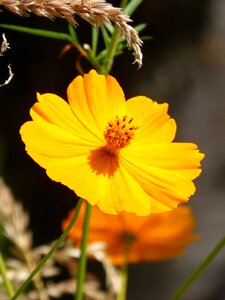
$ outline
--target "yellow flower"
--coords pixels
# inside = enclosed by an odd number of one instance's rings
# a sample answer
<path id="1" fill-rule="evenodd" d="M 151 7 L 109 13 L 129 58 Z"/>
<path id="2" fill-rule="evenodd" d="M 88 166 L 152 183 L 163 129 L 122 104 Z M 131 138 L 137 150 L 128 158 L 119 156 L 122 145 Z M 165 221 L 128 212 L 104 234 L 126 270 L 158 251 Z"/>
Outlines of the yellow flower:
<path id="1" fill-rule="evenodd" d="M 196 145 L 191 143 L 172 143 L 176 132 L 176 125 L 174 120 L 167 115 L 168 104 L 159 104 L 144 96 L 135 97 L 125 101 L 124 93 L 117 81 L 111 76 L 99 75 L 92 69 L 87 75 L 76 77 L 69 86 L 67 92 L 69 104 L 55 94 L 37 94 L 38 101 L 31 109 L 30 113 L 33 120 L 25 123 L 21 128 L 20 132 L 28 153 L 37 163 L 45 169 L 50 178 L 67 186 L 74 191 L 78 196 L 83 198 L 93 205 L 97 204 L 102 211 L 114 214 L 123 211 L 133 212 L 140 216 L 172 210 L 181 202 L 186 202 L 195 191 L 195 187 L 192 180 L 200 174 L 200 162 L 204 155 L 199 152 Z"/>
<path id="2" fill-rule="evenodd" d="M 191 212 L 190 208 L 183 206 L 179 206 L 174 210 L 169 212 L 158 214 L 152 214 L 149 216 L 138 216 L 132 213 L 122 212 L 117 215 L 111 215 L 103 213 L 94 205 L 92 211 L 88 241 L 89 244 L 96 242 L 104 242 L 106 249 L 106 253 L 113 263 L 117 265 L 123 265 L 127 259 L 129 263 L 149 261 L 149 262 L 166 260 L 176 256 L 182 254 L 187 244 L 195 240 L 197 236 L 194 232 L 195 222 Z M 83 230 L 83 224 L 86 204 L 82 206 L 75 224 L 68 236 L 74 241 L 77 246 L 80 246 Z M 68 218 L 62 223 L 63 230 L 68 225 L 74 212 L 71 211 Z"/>

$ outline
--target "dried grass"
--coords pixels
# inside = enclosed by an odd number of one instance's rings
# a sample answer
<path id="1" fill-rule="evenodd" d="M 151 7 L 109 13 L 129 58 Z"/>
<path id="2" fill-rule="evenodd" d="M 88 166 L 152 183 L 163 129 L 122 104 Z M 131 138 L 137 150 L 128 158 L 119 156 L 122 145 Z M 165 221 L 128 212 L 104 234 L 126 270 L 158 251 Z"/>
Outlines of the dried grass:
<path id="1" fill-rule="evenodd" d="M 29 16 L 30 13 L 34 13 L 38 16 L 46 17 L 50 19 L 59 18 L 65 18 L 70 24 L 75 25 L 77 24 L 75 17 L 77 15 L 84 19 L 92 25 L 100 26 L 102 23 L 106 22 L 110 23 L 112 22 L 116 24 L 120 30 L 121 34 L 127 39 L 128 48 L 132 50 L 136 62 L 140 68 L 142 65 L 142 58 L 143 58 L 141 50 L 142 41 L 139 37 L 138 33 L 129 23 L 132 21 L 129 16 L 124 13 L 120 8 L 114 7 L 110 4 L 105 2 L 105 0 L 0 0 L 0 5 L 15 14 L 22 16 Z"/>

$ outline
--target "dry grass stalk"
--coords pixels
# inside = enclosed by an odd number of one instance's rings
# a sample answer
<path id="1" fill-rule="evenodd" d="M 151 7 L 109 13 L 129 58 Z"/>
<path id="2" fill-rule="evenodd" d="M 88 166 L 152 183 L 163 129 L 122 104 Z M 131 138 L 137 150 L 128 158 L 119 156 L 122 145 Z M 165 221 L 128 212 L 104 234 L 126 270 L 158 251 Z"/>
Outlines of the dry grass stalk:
<path id="1" fill-rule="evenodd" d="M 7 49 L 11 49 L 10 48 L 9 44 L 6 38 L 4 33 L 3 32 L 2 37 L 3 40 L 0 48 L 0 56 L 3 56 L 3 54 Z"/>
<path id="2" fill-rule="evenodd" d="M 142 42 L 136 30 L 128 24 L 131 20 L 129 16 L 122 12 L 121 8 L 114 7 L 110 4 L 105 2 L 105 0 L 0 0 L 0 5 L 15 14 L 22 16 L 27 16 L 31 13 L 51 19 L 54 19 L 55 17 L 64 18 L 72 25 L 76 25 L 75 16 L 76 14 L 91 24 L 98 26 L 105 22 L 114 23 L 119 27 L 121 34 L 125 36 L 127 40 L 128 48 L 132 50 L 136 62 L 140 68 L 142 64 L 142 55 L 141 48 Z"/>
<path id="3" fill-rule="evenodd" d="M 25 251 L 31 248 L 32 244 L 32 234 L 28 229 L 29 217 L 27 213 L 23 209 L 22 205 L 16 201 L 10 189 L 6 185 L 2 179 L 0 179 L 0 218 L 3 225 L 5 234 L 7 238 L 11 240 L 18 249 L 22 249 Z"/>
<path id="4" fill-rule="evenodd" d="M 6 38 L 4 33 L 3 32 L 2 37 L 3 40 L 0 47 L 0 56 L 3 56 L 4 52 L 8 49 L 10 49 L 9 43 L 8 42 Z M 0 88 L 1 87 L 8 84 L 11 80 L 14 75 L 13 73 L 10 65 L 8 65 L 9 74 L 7 79 L 6 79 L 4 83 L 0 84 Z"/>
<path id="5" fill-rule="evenodd" d="M 19 287 L 29 275 L 35 266 L 36 262 L 40 261 L 41 258 L 48 253 L 52 246 L 52 243 L 34 248 L 32 248 L 32 233 L 28 230 L 29 218 L 28 214 L 24 211 L 22 205 L 16 201 L 11 191 L 0 177 L 0 220 L 3 226 L 5 235 L 16 246 L 17 252 L 17 258 L 8 259 L 6 262 L 7 266 L 7 276 L 14 286 L 15 287 Z M 80 254 L 80 250 L 68 242 L 65 242 L 58 250 L 53 257 L 50 258 L 41 271 L 34 279 L 34 284 L 36 290 L 32 289 L 28 291 L 20 296 L 20 300 L 46 300 L 50 297 L 59 298 L 66 294 L 73 294 L 76 289 L 76 281 L 74 277 L 77 264 L 77 259 Z M 87 276 L 84 287 L 84 291 L 86 299 L 93 300 L 111 300 L 115 299 L 115 294 L 110 291 L 106 292 L 99 290 L 99 282 L 94 276 Z M 56 282 L 50 279 L 60 274 L 60 265 L 67 269 L 72 278 Z M 89 254 L 96 257 L 100 261 L 102 261 L 102 252 L 103 250 L 101 245 L 95 244 L 88 251 Z M 8 300 L 8 296 L 5 291 L 0 289 L 0 300 Z M 44 285 L 42 279 L 46 279 L 46 285 Z M 3 283 L 0 275 L 0 285 Z"/>
<path id="6" fill-rule="evenodd" d="M 21 203 L 17 202 L 14 197 L 10 189 L 6 185 L 0 177 L 0 219 L 3 225 L 4 231 L 5 236 L 15 245 L 17 255 L 22 256 L 26 264 L 29 273 L 33 270 L 36 264 L 33 257 L 32 250 L 32 232 L 28 229 L 29 221 L 29 217 L 22 207 Z M 39 274 L 34 278 L 35 287 L 38 291 L 40 300 L 49 300 L 45 291 L 43 283 Z"/>

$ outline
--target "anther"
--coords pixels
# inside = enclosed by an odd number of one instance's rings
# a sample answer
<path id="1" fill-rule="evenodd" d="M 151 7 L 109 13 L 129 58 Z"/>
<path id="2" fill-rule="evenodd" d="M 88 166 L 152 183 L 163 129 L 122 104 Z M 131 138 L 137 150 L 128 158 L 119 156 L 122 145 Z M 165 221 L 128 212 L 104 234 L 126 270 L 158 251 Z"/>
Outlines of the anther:
<path id="1" fill-rule="evenodd" d="M 130 126 L 132 121 L 133 121 L 133 117 L 127 121 L 127 116 L 124 116 L 120 119 L 117 115 L 114 120 L 110 121 L 104 132 L 104 137 L 106 141 L 106 148 L 109 152 L 114 153 L 118 153 L 118 150 L 128 145 L 133 138 L 134 138 L 135 132 L 135 131 L 138 127 L 134 126 Z"/>

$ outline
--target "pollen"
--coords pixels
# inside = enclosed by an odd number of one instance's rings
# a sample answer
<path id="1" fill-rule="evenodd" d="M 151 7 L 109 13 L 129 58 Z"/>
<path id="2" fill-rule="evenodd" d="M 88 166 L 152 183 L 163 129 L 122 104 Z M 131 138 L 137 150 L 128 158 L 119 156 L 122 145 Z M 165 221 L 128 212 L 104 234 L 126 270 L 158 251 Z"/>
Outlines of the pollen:
<path id="1" fill-rule="evenodd" d="M 104 137 L 107 143 L 106 147 L 109 152 L 114 153 L 120 149 L 127 146 L 134 137 L 135 133 L 135 130 L 139 128 L 138 127 L 133 125 L 133 118 L 130 118 L 130 119 L 126 116 L 119 118 L 117 115 L 114 120 L 110 121 L 104 132 Z"/>

